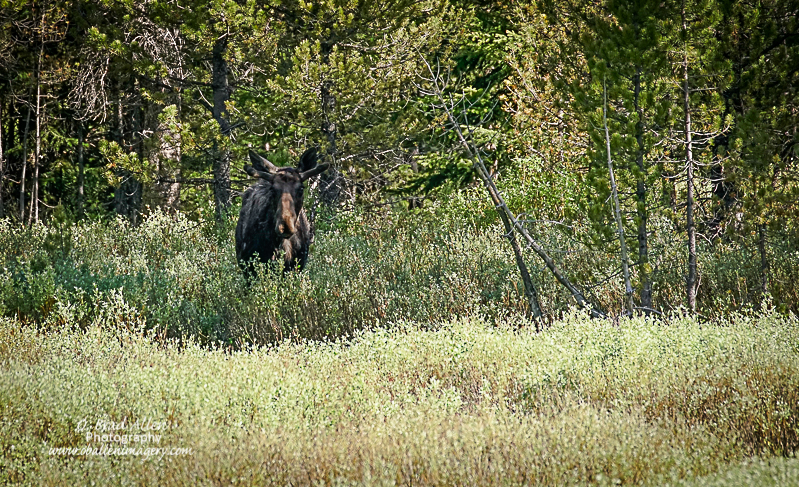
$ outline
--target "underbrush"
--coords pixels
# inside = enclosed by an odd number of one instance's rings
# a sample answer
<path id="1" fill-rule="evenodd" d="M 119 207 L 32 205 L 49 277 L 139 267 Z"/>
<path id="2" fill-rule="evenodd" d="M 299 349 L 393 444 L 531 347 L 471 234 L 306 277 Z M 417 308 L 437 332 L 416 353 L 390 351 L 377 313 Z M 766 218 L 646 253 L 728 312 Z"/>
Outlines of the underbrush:
<path id="1" fill-rule="evenodd" d="M 260 266 L 258 278 L 247 284 L 236 262 L 232 236 L 233 220 L 220 230 L 213 222 L 191 222 L 182 215 L 154 212 L 139 227 L 132 227 L 123 220 L 83 223 L 63 228 L 38 225 L 27 229 L 0 222 L 0 254 L 4 257 L 0 274 L 0 314 L 18 317 L 22 323 L 36 323 L 54 330 L 67 326 L 86 327 L 93 324 L 124 323 L 128 328 L 143 324 L 162 337 L 194 337 L 204 342 L 245 343 L 266 343 L 288 337 L 316 338 L 350 336 L 354 331 L 397 320 L 435 321 L 478 311 L 494 318 L 523 311 L 516 272 L 493 228 L 479 228 L 465 220 L 439 226 L 432 217 L 376 220 L 351 215 L 336 228 L 318 233 L 306 272 L 284 274 L 275 266 Z"/>
<path id="2" fill-rule="evenodd" d="M 318 339 L 352 336 L 355 332 L 404 320 L 431 323 L 457 316 L 483 315 L 489 322 L 524 313 L 526 304 L 514 259 L 491 210 L 477 194 L 466 192 L 414 211 L 390 210 L 366 214 L 361 211 L 341 212 L 331 221 L 321 220 L 306 272 L 285 274 L 275 267 L 261 266 L 258 278 L 248 285 L 237 266 L 233 244 L 233 218 L 220 227 L 213 221 L 191 221 L 183 215 L 154 211 L 136 228 L 121 219 L 24 228 L 0 220 L 0 314 L 53 329 L 120 323 L 132 329 L 142 325 L 163 337 L 191 337 L 205 343 L 223 343 L 239 347 L 248 343 L 264 344 L 289 337 Z M 701 250 L 699 311 L 709 318 L 770 301 L 782 312 L 796 309 L 799 255 L 788 248 L 773 247 L 771 294 L 762 294 L 759 268 L 748 251 L 720 244 Z M 620 313 L 623 294 L 620 278 L 612 278 L 618 264 L 614 254 L 588 249 L 565 232 L 537 230 L 533 233 L 576 283 L 602 283 L 587 289 L 589 296 L 612 315 Z M 674 234 L 652 222 L 653 275 L 656 307 L 665 311 L 679 308 L 684 292 L 684 256 Z M 556 319 L 575 302 L 531 253 L 526 258 L 549 320 Z"/>
<path id="3" fill-rule="evenodd" d="M 437 323 L 398 322 L 390 329 L 356 332 L 350 341 L 283 342 L 269 347 L 228 351 L 187 341 L 157 340 L 123 322 L 68 330 L 45 330 L 7 319 L 0 320 L 0 483 L 39 485 L 125 484 L 200 485 L 243 483 L 247 485 L 526 485 L 703 485 L 762 485 L 771 477 L 786 485 L 799 484 L 799 469 L 793 456 L 799 447 L 799 319 L 768 313 L 732 316 L 729 320 L 702 324 L 688 318 L 621 320 L 617 325 L 570 313 L 543 333 L 534 333 L 530 322 L 517 318 L 491 323 L 476 316 Z M 85 437 L 110 422 L 126 425 L 121 433 L 142 433 L 141 424 L 163 424 L 157 448 L 190 448 L 172 456 L 60 454 L 50 448 L 121 446 L 116 441 Z"/>

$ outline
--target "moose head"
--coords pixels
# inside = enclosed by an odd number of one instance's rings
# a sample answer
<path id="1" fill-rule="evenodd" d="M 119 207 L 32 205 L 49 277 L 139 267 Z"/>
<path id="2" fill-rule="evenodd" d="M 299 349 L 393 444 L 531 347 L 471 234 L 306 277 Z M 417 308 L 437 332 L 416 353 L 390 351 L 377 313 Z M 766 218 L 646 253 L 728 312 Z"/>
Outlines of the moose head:
<path id="1" fill-rule="evenodd" d="M 245 165 L 244 169 L 247 174 L 260 180 L 245 191 L 242 197 L 242 205 L 236 230 L 236 247 L 237 257 L 244 266 L 257 252 L 259 260 L 265 263 L 274 259 L 279 249 L 284 249 L 285 270 L 304 267 L 312 237 L 310 226 L 302 210 L 303 202 L 304 182 L 310 178 L 323 172 L 328 168 L 327 164 L 318 165 L 318 153 L 316 148 L 310 148 L 301 155 L 298 167 L 277 167 L 264 157 L 252 151 L 248 152 L 252 165 Z"/>

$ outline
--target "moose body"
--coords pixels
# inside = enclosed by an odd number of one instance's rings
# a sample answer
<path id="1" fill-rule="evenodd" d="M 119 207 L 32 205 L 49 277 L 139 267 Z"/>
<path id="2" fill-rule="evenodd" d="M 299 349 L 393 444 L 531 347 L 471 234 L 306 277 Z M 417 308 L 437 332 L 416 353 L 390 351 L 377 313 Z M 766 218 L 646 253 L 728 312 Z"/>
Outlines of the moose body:
<path id="1" fill-rule="evenodd" d="M 297 168 L 287 167 L 278 168 L 265 158 L 250 150 L 249 155 L 252 166 L 245 166 L 245 170 L 249 175 L 261 180 L 246 190 L 242 197 L 242 205 L 235 233 L 236 247 L 236 254 L 241 266 L 246 270 L 250 261 L 257 257 L 263 264 L 276 259 L 279 249 L 284 251 L 284 271 L 303 268 L 306 263 L 312 236 L 311 227 L 302 209 L 303 201 L 304 182 L 327 169 L 327 164 L 317 165 L 317 152 L 315 148 L 304 151 Z"/>

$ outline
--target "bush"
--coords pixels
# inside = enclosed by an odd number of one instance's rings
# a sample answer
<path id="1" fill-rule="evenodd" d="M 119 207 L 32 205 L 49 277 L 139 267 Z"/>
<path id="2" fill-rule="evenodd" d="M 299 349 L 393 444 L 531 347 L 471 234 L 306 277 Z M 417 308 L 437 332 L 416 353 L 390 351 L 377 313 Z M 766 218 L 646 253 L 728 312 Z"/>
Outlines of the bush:
<path id="1" fill-rule="evenodd" d="M 213 222 L 187 220 L 182 214 L 152 213 L 136 228 L 122 220 L 82 223 L 64 230 L 38 225 L 28 229 L 6 225 L 0 237 L 0 248 L 4 252 L 5 270 L 0 276 L 0 285 L 13 290 L 0 298 L 0 309 L 25 321 L 52 326 L 86 326 L 104 320 L 105 304 L 122 298 L 130 314 L 163 337 L 192 336 L 205 340 L 241 344 L 247 342 L 263 343 L 290 336 L 314 338 L 348 336 L 358 330 L 400 320 L 426 320 L 432 323 L 456 315 L 482 313 L 493 318 L 523 310 L 516 273 L 493 227 L 479 228 L 467 221 L 440 222 L 432 211 L 422 215 L 389 215 L 378 221 L 356 214 L 345 215 L 336 227 L 318 234 L 306 272 L 283 275 L 275 266 L 260 266 L 258 278 L 249 286 L 243 278 L 234 257 L 232 224 L 220 231 Z M 52 239 L 65 242 L 61 248 L 42 244 Z"/>
<path id="2" fill-rule="evenodd" d="M 394 208 L 366 213 L 359 209 L 321 219 L 306 272 L 285 274 L 273 266 L 262 266 L 257 279 L 248 286 L 235 261 L 232 218 L 220 226 L 214 221 L 191 221 L 183 215 L 154 211 L 136 228 L 121 219 L 80 223 L 72 226 L 35 225 L 27 228 L 0 222 L 0 290 L 0 314 L 50 326 L 87 326 L 102 318 L 103 303 L 123 299 L 130 314 L 163 337 L 194 337 L 200 341 L 232 344 L 267 343 L 284 338 L 335 338 L 404 320 L 434 324 L 455 316 L 481 315 L 491 321 L 526 312 L 523 290 L 513 256 L 491 209 L 478 192 L 467 190 L 413 211 Z M 772 294 L 762 294 L 760 268 L 747 250 L 721 243 L 701 249 L 699 311 L 710 318 L 770 301 L 782 312 L 797 310 L 797 254 L 787 245 L 772 247 Z M 618 259 L 612 250 L 592 250 L 573 236 L 588 232 L 576 223 L 569 230 L 550 228 L 533 234 L 575 282 L 584 286 L 593 300 L 613 315 L 621 313 L 624 289 L 616 274 Z M 666 311 L 678 309 L 684 298 L 685 255 L 666 221 L 651 221 L 655 307 Z M 525 256 L 545 311 L 552 319 L 576 303 L 530 250 Z"/>

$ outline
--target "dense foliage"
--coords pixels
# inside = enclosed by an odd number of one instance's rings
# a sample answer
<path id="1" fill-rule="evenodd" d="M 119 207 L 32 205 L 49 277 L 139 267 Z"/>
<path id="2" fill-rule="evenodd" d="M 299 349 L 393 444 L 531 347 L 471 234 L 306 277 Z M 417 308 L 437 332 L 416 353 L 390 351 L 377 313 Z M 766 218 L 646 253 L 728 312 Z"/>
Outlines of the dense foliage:
<path id="1" fill-rule="evenodd" d="M 151 213 L 135 228 L 124 218 L 67 225 L 34 225 L 26 229 L 7 222 L 0 229 L 0 253 L 6 257 L 0 272 L 0 314 L 52 329 L 121 322 L 133 330 L 142 325 L 164 337 L 187 337 L 239 346 L 248 343 L 264 344 L 286 337 L 316 338 L 350 336 L 356 331 L 406 320 L 434 323 L 454 317 L 479 315 L 491 320 L 525 312 L 521 281 L 496 224 L 487 223 L 488 206 L 476 191 L 416 210 L 392 211 L 366 215 L 352 212 L 325 223 L 320 216 L 320 226 L 306 271 L 283 275 L 277 266 L 259 268 L 259 276 L 248 284 L 236 263 L 233 245 L 233 219 L 222 229 L 213 219 L 193 221 L 181 214 Z M 799 257 L 786 246 L 771 271 L 779 278 L 779 300 L 761 302 L 760 277 L 755 248 L 747 252 L 720 246 L 707 250 L 703 268 L 709 270 L 701 285 L 700 310 L 710 316 L 721 316 L 738 309 L 770 304 L 782 311 L 794 310 L 799 297 Z M 606 280 L 616 269 L 612 253 L 598 251 L 555 233 L 540 236 L 548 248 L 571 246 L 575 251 L 559 256 L 559 261 L 584 281 L 607 281 L 592 291 L 592 297 L 615 314 L 620 312 L 623 289 L 617 279 Z M 675 312 L 683 292 L 684 253 L 673 251 L 673 233 L 658 233 L 652 244 L 663 251 L 657 273 L 656 306 Z M 575 302 L 541 267 L 532 276 L 542 295 L 542 303 L 549 316 L 559 316 Z M 126 312 L 113 311 L 122 302 Z"/>
<path id="2" fill-rule="evenodd" d="M 549 249 L 555 254 L 577 251 L 578 244 L 631 264 L 636 306 L 644 311 L 686 305 L 690 311 L 711 312 L 704 304 L 722 299 L 718 294 L 702 296 L 722 254 L 725 266 L 741 261 L 758 266 L 760 295 L 745 301 L 790 301 L 782 261 L 795 259 L 799 103 L 797 1 L 694 0 L 687 2 L 530 2 L 431 0 L 372 3 L 340 0 L 319 3 L 255 1 L 104 2 L 8 0 L 0 7 L 0 214 L 13 225 L 58 224 L 121 215 L 135 227 L 156 207 L 179 210 L 198 222 L 212 213 L 223 227 L 236 210 L 238 193 L 246 183 L 239 169 L 247 148 L 269 146 L 273 160 L 286 165 L 308 146 L 320 145 L 335 169 L 315 184 L 323 208 L 337 215 L 359 205 L 405 204 L 413 209 L 474 183 L 472 164 L 440 108 L 445 100 L 505 191 L 514 193 L 513 209 L 530 231 L 573 243 Z M 663 295 L 664 277 L 677 254 L 684 254 L 686 293 Z M 587 274 L 588 260 L 563 273 L 587 291 L 603 281 Z M 610 204 L 612 165 L 621 205 L 616 223 Z M 620 228 L 630 255 L 620 255 Z"/>

